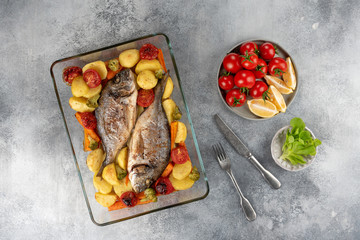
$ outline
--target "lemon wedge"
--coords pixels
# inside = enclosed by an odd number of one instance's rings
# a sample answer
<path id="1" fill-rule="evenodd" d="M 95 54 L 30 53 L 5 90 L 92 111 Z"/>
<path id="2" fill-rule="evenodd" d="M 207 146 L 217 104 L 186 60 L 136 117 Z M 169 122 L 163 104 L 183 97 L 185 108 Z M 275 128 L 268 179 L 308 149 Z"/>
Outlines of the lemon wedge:
<path id="1" fill-rule="evenodd" d="M 283 74 L 283 78 L 286 85 L 294 90 L 296 87 L 296 77 L 294 68 L 291 60 L 290 57 L 287 57 L 286 60 L 288 70 Z"/>
<path id="2" fill-rule="evenodd" d="M 272 85 L 270 85 L 268 90 L 270 101 L 276 106 L 277 110 L 281 112 L 285 112 L 287 107 L 284 99 L 281 93 Z"/>
<path id="3" fill-rule="evenodd" d="M 276 77 L 269 75 L 267 75 L 264 77 L 268 85 L 272 85 L 278 89 L 280 93 L 285 94 L 289 94 L 293 92 L 293 90 L 287 86 L 286 85 L 284 81 Z"/>
<path id="4" fill-rule="evenodd" d="M 267 118 L 273 117 L 275 115 L 279 112 L 277 109 L 277 107 L 271 102 L 267 100 L 264 101 L 263 99 L 251 99 L 253 100 L 248 100 L 247 103 L 249 108 L 252 113 L 260 117 Z"/>

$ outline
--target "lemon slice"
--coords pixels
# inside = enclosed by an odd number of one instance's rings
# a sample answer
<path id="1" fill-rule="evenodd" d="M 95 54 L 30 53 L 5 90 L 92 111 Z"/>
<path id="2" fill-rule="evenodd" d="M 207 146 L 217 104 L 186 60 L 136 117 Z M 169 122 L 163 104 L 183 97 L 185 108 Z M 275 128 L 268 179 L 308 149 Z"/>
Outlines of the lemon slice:
<path id="1" fill-rule="evenodd" d="M 268 118 L 272 117 L 278 113 L 277 107 L 271 102 L 266 100 L 265 101 L 262 99 L 251 99 L 253 100 L 248 100 L 247 103 L 251 112 L 259 117 Z"/>
<path id="2" fill-rule="evenodd" d="M 276 107 L 278 111 L 285 112 L 287 107 L 284 99 L 281 93 L 272 85 L 270 85 L 268 91 L 270 100 Z"/>
<path id="3" fill-rule="evenodd" d="M 290 57 L 287 57 L 286 60 L 287 65 L 288 69 L 287 69 L 286 73 L 283 74 L 283 78 L 286 85 L 294 90 L 296 87 L 296 77 L 294 68 L 291 60 Z"/>
<path id="4" fill-rule="evenodd" d="M 280 93 L 285 94 L 289 94 L 293 92 L 293 90 L 287 86 L 286 85 L 284 81 L 276 77 L 269 75 L 267 75 L 264 77 L 268 85 L 272 85 L 278 89 Z"/>

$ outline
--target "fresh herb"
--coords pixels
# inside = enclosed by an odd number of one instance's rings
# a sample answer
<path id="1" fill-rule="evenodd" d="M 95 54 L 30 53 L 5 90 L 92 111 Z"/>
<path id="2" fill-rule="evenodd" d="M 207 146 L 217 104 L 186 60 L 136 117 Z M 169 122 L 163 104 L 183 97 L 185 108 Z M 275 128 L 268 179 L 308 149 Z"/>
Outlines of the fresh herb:
<path id="1" fill-rule="evenodd" d="M 121 168 L 120 166 L 116 165 L 115 168 L 116 166 L 116 171 L 117 179 L 121 180 L 125 178 L 127 174 L 127 171 Z"/>
<path id="2" fill-rule="evenodd" d="M 316 155 L 316 147 L 320 145 L 321 141 L 318 139 L 313 139 L 310 132 L 305 129 L 305 124 L 301 118 L 294 118 L 290 121 L 291 129 L 287 130 L 285 143 L 282 148 L 282 154 L 280 158 L 284 160 L 288 160 L 292 165 L 303 164 L 307 163 L 304 157 L 309 155 L 314 156 Z"/>

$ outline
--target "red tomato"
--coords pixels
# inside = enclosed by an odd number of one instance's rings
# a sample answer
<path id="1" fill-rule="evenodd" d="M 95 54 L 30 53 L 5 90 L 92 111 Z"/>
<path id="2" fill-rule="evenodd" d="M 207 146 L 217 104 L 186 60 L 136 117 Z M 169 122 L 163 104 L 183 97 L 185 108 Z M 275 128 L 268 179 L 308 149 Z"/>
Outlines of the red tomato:
<path id="1" fill-rule="evenodd" d="M 100 85 L 101 83 L 101 78 L 99 74 L 96 70 L 92 69 L 89 69 L 85 71 L 83 75 L 84 80 L 90 88 L 94 88 Z"/>
<path id="2" fill-rule="evenodd" d="M 128 207 L 133 207 L 137 205 L 137 201 L 138 201 L 135 193 L 131 191 L 129 191 L 124 193 L 123 193 L 120 198 L 123 203 Z"/>
<path id="3" fill-rule="evenodd" d="M 274 76 L 277 77 L 282 76 L 287 70 L 287 65 L 286 61 L 283 58 L 277 57 L 275 58 L 274 58 L 269 62 L 268 67 L 269 74 Z"/>
<path id="4" fill-rule="evenodd" d="M 84 113 L 80 113 L 81 121 L 83 125 L 85 128 L 93 130 L 96 129 L 97 125 L 97 120 L 94 114 L 90 112 L 82 112 Z"/>
<path id="5" fill-rule="evenodd" d="M 241 90 L 237 88 L 229 91 L 226 95 L 226 102 L 227 102 L 229 106 L 235 107 L 239 107 L 243 105 L 245 103 L 246 99 L 246 94 L 240 91 Z"/>
<path id="6" fill-rule="evenodd" d="M 255 69 L 258 63 L 258 56 L 253 52 L 246 52 L 246 54 L 245 55 L 241 55 L 241 64 L 243 68 L 250 70 Z"/>
<path id="7" fill-rule="evenodd" d="M 153 103 L 155 96 L 153 89 L 145 90 L 146 89 L 141 89 L 138 91 L 137 104 L 140 106 L 144 107 L 148 107 Z"/>
<path id="8" fill-rule="evenodd" d="M 252 42 L 245 42 L 247 43 L 243 43 L 240 48 L 240 54 L 242 55 L 246 55 L 246 52 L 249 53 L 253 52 L 257 54 L 258 52 L 258 47 L 256 43 Z"/>
<path id="9" fill-rule="evenodd" d="M 172 150 L 171 151 L 171 158 L 174 163 L 178 164 L 182 164 L 186 162 L 186 161 L 190 159 L 190 158 L 187 151 L 186 147 L 182 146 L 178 146 L 180 147 L 177 147 Z"/>
<path id="10" fill-rule="evenodd" d="M 256 79 L 258 79 L 262 78 L 266 75 L 267 71 L 267 65 L 265 61 L 263 59 L 259 58 L 258 60 L 258 64 L 254 70 L 251 71 L 254 73 Z"/>
<path id="11" fill-rule="evenodd" d="M 240 88 L 244 88 L 243 91 L 245 90 L 247 91 L 254 86 L 256 79 L 254 73 L 248 70 L 241 70 L 235 75 L 234 80 L 235 85 Z"/>
<path id="12" fill-rule="evenodd" d="M 156 181 L 155 186 L 155 188 L 156 192 L 160 194 L 165 195 L 172 193 L 175 190 L 172 185 L 170 180 L 166 177 L 161 177 Z"/>
<path id="13" fill-rule="evenodd" d="M 223 65 L 226 71 L 229 72 L 234 73 L 234 74 L 238 72 L 238 71 L 242 69 L 240 58 L 240 57 L 238 54 L 234 53 L 228 53 L 230 54 L 226 55 L 223 61 Z"/>
<path id="14" fill-rule="evenodd" d="M 269 98 L 268 95 L 268 91 L 267 93 L 268 87 L 264 82 L 260 81 L 256 81 L 255 85 L 250 89 L 250 95 L 254 98 L 263 98 L 265 100 Z"/>
<path id="15" fill-rule="evenodd" d="M 139 51 L 140 57 L 141 59 L 145 59 L 150 60 L 157 58 L 158 54 L 158 48 L 157 48 L 153 45 L 149 43 L 148 44 L 144 44 L 140 49 Z"/>
<path id="16" fill-rule="evenodd" d="M 229 90 L 233 88 L 234 86 L 234 77 L 231 75 L 224 75 L 219 78 L 218 83 L 221 89 L 225 90 Z"/>
<path id="17" fill-rule="evenodd" d="M 265 60 L 270 60 L 275 56 L 276 50 L 272 43 L 267 42 L 261 45 L 259 49 L 260 53 L 260 56 Z"/>
<path id="18" fill-rule="evenodd" d="M 63 77 L 64 83 L 65 81 L 67 85 L 71 85 L 73 80 L 78 76 L 81 76 L 82 74 L 82 69 L 80 67 L 74 66 L 69 66 L 63 70 Z"/>

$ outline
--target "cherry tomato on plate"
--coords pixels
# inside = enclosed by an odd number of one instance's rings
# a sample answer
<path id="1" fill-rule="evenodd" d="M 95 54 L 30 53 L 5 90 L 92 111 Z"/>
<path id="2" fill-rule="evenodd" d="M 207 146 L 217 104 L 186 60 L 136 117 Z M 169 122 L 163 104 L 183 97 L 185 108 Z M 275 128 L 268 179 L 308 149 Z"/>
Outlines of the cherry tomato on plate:
<path id="1" fill-rule="evenodd" d="M 246 99 L 246 94 L 242 92 L 241 91 L 241 90 L 237 88 L 229 91 L 226 95 L 226 102 L 227 102 L 229 106 L 234 107 L 239 107 L 243 105 L 245 103 Z"/>
<path id="2" fill-rule="evenodd" d="M 255 69 L 258 63 L 258 56 L 253 52 L 247 52 L 243 55 L 241 55 L 241 59 L 240 59 L 242 67 L 249 70 Z"/>
<path id="3" fill-rule="evenodd" d="M 83 75 L 84 80 L 90 88 L 94 88 L 100 85 L 101 83 L 101 78 L 99 74 L 96 70 L 92 69 L 89 69 L 85 71 Z"/>
<path id="4" fill-rule="evenodd" d="M 235 53 L 230 53 L 224 57 L 223 61 L 223 65 L 226 71 L 234 74 L 238 72 L 238 71 L 242 69 L 240 58 L 240 55 L 239 55 Z"/>
<path id="5" fill-rule="evenodd" d="M 221 89 L 225 90 L 229 90 L 233 88 L 234 86 L 234 77 L 231 75 L 227 74 L 222 76 L 221 76 L 218 81 L 218 83 Z"/>
<path id="6" fill-rule="evenodd" d="M 275 57 L 269 62 L 268 67 L 269 74 L 276 77 L 282 76 L 287 70 L 287 65 L 286 61 L 282 58 L 278 57 Z"/>
<path id="7" fill-rule="evenodd" d="M 82 112 L 84 113 L 80 113 L 81 120 L 82 124 L 85 128 L 93 130 L 96 129 L 97 125 L 97 120 L 94 114 L 90 112 Z"/>
<path id="8" fill-rule="evenodd" d="M 245 91 L 249 92 L 247 91 L 254 86 L 256 79 L 254 73 L 248 70 L 241 70 L 235 75 L 234 80 L 235 85 L 240 88 L 243 92 Z"/>
<path id="9" fill-rule="evenodd" d="M 63 71 L 63 77 L 64 83 L 65 81 L 67 85 L 71 85 L 73 80 L 77 77 L 82 75 L 82 69 L 80 67 L 74 66 L 68 66 L 70 67 L 66 67 Z"/>
<path id="10" fill-rule="evenodd" d="M 269 99 L 267 89 L 268 91 L 268 87 L 267 84 L 261 81 L 256 81 L 256 82 L 252 88 L 250 90 L 250 96 L 254 98 L 263 98 L 265 100 Z"/>
<path id="11" fill-rule="evenodd" d="M 155 96 L 153 89 L 145 90 L 146 89 L 141 89 L 138 91 L 137 104 L 140 106 L 144 107 L 148 107 L 153 103 Z"/>
<path id="12" fill-rule="evenodd" d="M 158 49 L 158 48 L 153 45 L 149 43 L 148 44 L 144 44 L 139 51 L 141 60 L 142 59 L 152 60 L 156 58 L 157 58 L 159 50 Z"/>
<path id="13" fill-rule="evenodd" d="M 157 193 L 164 195 L 170 194 L 171 193 L 175 190 L 172 185 L 170 180 L 166 177 L 160 177 L 156 182 L 154 185 L 155 185 L 155 189 Z"/>
<path id="14" fill-rule="evenodd" d="M 266 42 L 261 45 L 259 49 L 260 55 L 264 60 L 270 60 L 274 58 L 276 51 L 276 50 L 273 44 L 268 42 Z"/>
<path id="15" fill-rule="evenodd" d="M 174 163 L 178 164 L 182 164 L 189 160 L 190 158 L 187 151 L 186 147 L 182 146 L 179 146 L 171 150 L 171 158 Z"/>
<path id="16" fill-rule="evenodd" d="M 256 43 L 252 42 L 245 42 L 247 43 L 243 43 L 240 47 L 240 54 L 245 56 L 246 52 L 248 53 L 255 52 L 253 53 L 258 54 L 258 47 Z"/>
<path id="17" fill-rule="evenodd" d="M 252 72 L 254 73 L 256 79 L 259 79 L 264 77 L 267 73 L 267 65 L 265 61 L 263 59 L 259 58 L 258 60 L 258 64 Z"/>
<path id="18" fill-rule="evenodd" d="M 131 191 L 130 191 L 123 193 L 120 198 L 123 203 L 128 207 L 132 207 L 136 206 L 138 201 L 135 193 Z"/>

